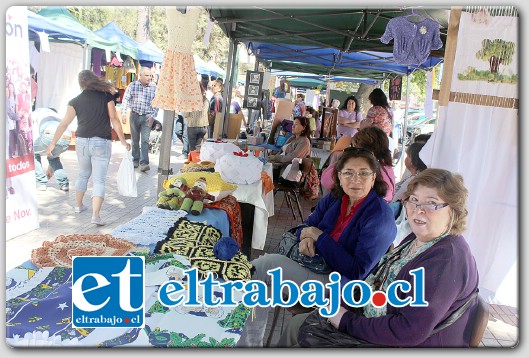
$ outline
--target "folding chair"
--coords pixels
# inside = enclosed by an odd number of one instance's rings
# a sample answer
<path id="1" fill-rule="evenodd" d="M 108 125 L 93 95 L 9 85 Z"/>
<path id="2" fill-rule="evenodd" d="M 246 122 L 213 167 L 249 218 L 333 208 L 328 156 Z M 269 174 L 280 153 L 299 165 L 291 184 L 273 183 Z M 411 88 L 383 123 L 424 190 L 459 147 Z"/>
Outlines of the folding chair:
<path id="1" fill-rule="evenodd" d="M 304 186 L 305 180 L 311 168 L 313 163 L 312 159 L 308 158 L 303 158 L 301 164 L 301 168 L 302 174 L 301 178 L 299 182 L 282 182 L 274 183 L 275 186 L 274 191 L 274 195 L 278 192 L 283 192 L 285 196 L 285 199 L 293 214 L 294 220 L 297 220 L 294 204 L 296 204 L 297 210 L 302 222 L 304 221 L 304 217 L 300 202 L 300 189 Z"/>

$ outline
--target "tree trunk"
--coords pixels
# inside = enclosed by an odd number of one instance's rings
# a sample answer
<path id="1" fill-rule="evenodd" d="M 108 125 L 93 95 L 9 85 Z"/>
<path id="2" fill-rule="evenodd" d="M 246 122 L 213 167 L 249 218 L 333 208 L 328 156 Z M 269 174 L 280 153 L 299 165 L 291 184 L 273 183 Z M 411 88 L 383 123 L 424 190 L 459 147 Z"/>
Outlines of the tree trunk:
<path id="1" fill-rule="evenodd" d="M 371 105 L 368 99 L 369 95 L 373 90 L 375 87 L 374 85 L 362 84 L 364 83 L 360 84 L 360 85 L 356 95 L 361 111 L 361 112 L 364 119 L 366 115 L 368 110 L 370 109 Z"/>
<path id="2" fill-rule="evenodd" d="M 489 60 L 489 64 L 490 72 L 493 73 L 498 73 L 499 69 L 499 65 L 502 63 L 502 59 L 498 57 L 493 55 Z"/>
<path id="3" fill-rule="evenodd" d="M 151 7 L 147 6 L 143 6 L 138 8 L 138 14 L 136 34 L 136 42 L 142 43 L 150 39 L 150 19 Z"/>

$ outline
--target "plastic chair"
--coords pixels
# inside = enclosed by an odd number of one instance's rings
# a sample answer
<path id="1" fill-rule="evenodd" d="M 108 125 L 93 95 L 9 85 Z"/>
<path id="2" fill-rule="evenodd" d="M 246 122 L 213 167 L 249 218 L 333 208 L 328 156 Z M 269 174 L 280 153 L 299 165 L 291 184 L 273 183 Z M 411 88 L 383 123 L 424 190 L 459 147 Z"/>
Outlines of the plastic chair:
<path id="1" fill-rule="evenodd" d="M 302 222 L 304 221 L 304 217 L 300 202 L 300 190 L 303 186 L 312 166 L 313 162 L 311 158 L 303 158 L 301 164 L 301 168 L 302 174 L 301 178 L 299 182 L 281 182 L 275 183 L 274 195 L 278 192 L 283 192 L 285 196 L 285 199 L 293 214 L 294 220 L 297 220 L 296 211 L 296 207 Z M 295 209 L 294 204 L 297 204 Z"/>
<path id="2" fill-rule="evenodd" d="M 469 323 L 472 327 L 471 337 L 469 346 L 473 348 L 478 348 L 481 341 L 488 323 L 489 317 L 489 306 L 482 297 L 478 295 L 478 303 L 476 309 L 473 316 L 469 321 Z"/>

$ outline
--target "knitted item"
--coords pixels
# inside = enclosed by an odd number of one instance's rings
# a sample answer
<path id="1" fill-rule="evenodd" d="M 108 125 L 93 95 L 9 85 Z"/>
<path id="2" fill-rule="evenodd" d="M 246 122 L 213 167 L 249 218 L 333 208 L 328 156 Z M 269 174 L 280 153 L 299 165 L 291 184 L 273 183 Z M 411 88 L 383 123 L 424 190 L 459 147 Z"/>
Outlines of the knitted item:
<path id="1" fill-rule="evenodd" d="M 42 247 L 32 250 L 31 259 L 32 263 L 37 267 L 72 267 L 72 256 L 123 256 L 136 246 L 133 243 L 123 240 L 115 238 L 110 235 L 88 234 L 74 234 L 72 235 L 60 235 L 53 241 L 44 241 Z"/>
<path id="2" fill-rule="evenodd" d="M 130 241 L 131 242 L 138 245 L 148 245 L 156 243 L 166 238 L 168 230 L 179 219 L 185 216 L 187 213 L 183 211 L 174 211 L 155 208 L 151 210 L 143 213 L 137 217 L 124 224 L 117 227 L 111 232 L 112 236 Z"/>
<path id="3" fill-rule="evenodd" d="M 230 234 L 237 243 L 242 247 L 243 239 L 242 220 L 242 216 L 241 210 L 236 198 L 231 195 L 229 195 L 218 201 L 204 205 L 205 208 L 210 208 L 224 210 L 228 217 L 230 229 Z"/>
<path id="4" fill-rule="evenodd" d="M 196 267 L 204 278 L 209 271 L 215 273 L 225 280 L 248 280 L 252 277 L 250 270 L 252 266 L 248 261 L 246 256 L 239 252 L 229 261 L 219 260 L 214 254 L 213 248 L 216 242 L 220 239 L 222 235 L 220 231 L 210 225 L 195 222 L 191 222 L 185 218 L 182 218 L 169 230 L 167 239 L 159 242 L 156 246 L 154 253 L 159 254 L 163 254 L 172 253 L 181 255 L 189 259 L 192 267 Z"/>
<path id="5" fill-rule="evenodd" d="M 218 172 L 211 173 L 207 172 L 188 172 L 186 173 L 182 173 L 168 180 L 164 181 L 164 188 L 168 189 L 170 184 L 173 184 L 177 178 L 183 177 L 186 181 L 188 186 L 192 187 L 197 179 L 201 177 L 205 177 L 207 184 L 206 191 L 209 193 L 215 193 L 229 191 L 234 191 L 238 186 L 230 184 L 223 180 Z"/>
<path id="6" fill-rule="evenodd" d="M 218 240 L 215 244 L 213 248 L 214 255 L 219 259 L 228 261 L 232 259 L 236 255 L 239 250 L 239 246 L 235 240 L 231 237 L 223 237 Z"/>
<path id="7" fill-rule="evenodd" d="M 213 172 L 215 171 L 214 167 L 215 163 L 207 161 L 205 161 L 198 163 L 190 161 L 185 163 L 183 168 L 179 169 L 181 173 L 192 172 Z"/>

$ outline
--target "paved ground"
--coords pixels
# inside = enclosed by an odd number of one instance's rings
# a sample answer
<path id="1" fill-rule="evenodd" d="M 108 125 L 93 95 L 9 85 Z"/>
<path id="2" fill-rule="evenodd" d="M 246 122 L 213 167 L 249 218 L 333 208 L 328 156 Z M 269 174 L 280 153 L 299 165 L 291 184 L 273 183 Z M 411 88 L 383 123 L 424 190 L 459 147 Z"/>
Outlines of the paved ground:
<path id="1" fill-rule="evenodd" d="M 107 183 L 105 201 L 101 214 L 102 219 L 106 221 L 107 225 L 100 227 L 90 223 L 91 210 L 78 214 L 74 213 L 74 184 L 77 173 L 77 161 L 74 151 L 68 151 L 61 156 L 64 166 L 70 177 L 72 190 L 66 193 L 59 190 L 58 185 L 54 179 L 50 181 L 47 191 L 37 191 L 40 222 L 40 228 L 6 242 L 6 271 L 29 259 L 33 249 L 41 246 L 43 241 L 52 240 L 60 234 L 83 233 L 109 233 L 117 226 L 127 222 L 139 215 L 145 206 L 153 206 L 156 200 L 157 184 L 158 155 L 150 155 L 151 169 L 148 173 L 137 173 L 138 198 L 126 198 L 118 194 L 115 178 L 124 150 L 120 143 L 114 143 L 113 151 Z M 515 347 L 519 338 L 518 325 L 519 319 L 518 310 L 512 306 L 490 305 L 490 319 L 481 345 L 487 347 Z M 253 250 L 252 259 L 265 252 L 274 252 L 282 233 L 298 223 L 293 220 L 291 212 L 280 193 L 276 195 L 275 215 L 269 219 L 267 242 L 263 251 Z M 272 344 L 277 342 L 282 328 L 290 318 L 290 313 L 282 310 L 272 338 Z M 181 167 L 184 160 L 182 156 L 178 156 L 181 146 L 172 149 L 171 163 L 175 172 Z M 309 215 L 312 203 L 302 200 L 305 216 Z M 265 340 L 270 333 L 273 312 L 271 310 Z M 89 188 L 86 199 L 90 193 L 91 182 Z M 89 204 L 89 200 L 85 200 L 85 205 Z M 47 163 L 43 162 L 45 168 Z"/>

